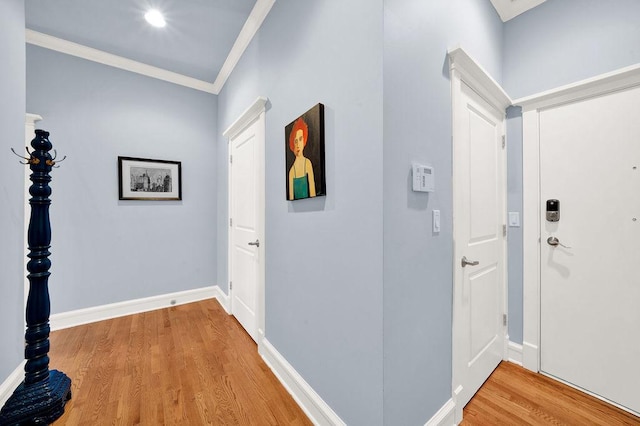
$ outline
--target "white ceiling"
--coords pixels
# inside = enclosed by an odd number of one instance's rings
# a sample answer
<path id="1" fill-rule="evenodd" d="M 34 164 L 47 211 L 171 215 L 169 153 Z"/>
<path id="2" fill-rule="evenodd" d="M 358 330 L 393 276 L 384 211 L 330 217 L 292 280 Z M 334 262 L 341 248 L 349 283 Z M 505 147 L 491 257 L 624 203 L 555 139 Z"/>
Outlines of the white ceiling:
<path id="1" fill-rule="evenodd" d="M 503 22 L 505 22 L 537 6 L 545 2 L 547 0 L 490 0 Z"/>
<path id="2" fill-rule="evenodd" d="M 220 91 L 224 83 L 276 0 L 26 0 L 26 18 L 27 42 L 33 44 L 169 81 L 216 94 Z M 490 0 L 504 22 L 542 3 L 547 0 Z M 144 13 L 151 7 L 161 10 L 165 15 L 167 26 L 161 29 L 152 27 L 144 21 Z"/>
<path id="3" fill-rule="evenodd" d="M 103 58 L 97 62 L 107 63 L 126 58 L 130 66 L 124 69 L 139 68 L 154 68 L 181 76 L 212 84 L 217 80 L 221 73 L 230 73 L 235 63 L 224 65 L 230 59 L 236 62 L 273 4 L 273 0 L 35 0 L 26 0 L 26 16 L 27 42 L 81 56 Z M 151 6 L 164 12 L 167 25 L 163 28 L 152 27 L 144 19 L 144 14 Z M 223 84 L 218 84 L 211 92 L 218 92 Z M 264 15 L 256 22 L 256 13 Z"/>

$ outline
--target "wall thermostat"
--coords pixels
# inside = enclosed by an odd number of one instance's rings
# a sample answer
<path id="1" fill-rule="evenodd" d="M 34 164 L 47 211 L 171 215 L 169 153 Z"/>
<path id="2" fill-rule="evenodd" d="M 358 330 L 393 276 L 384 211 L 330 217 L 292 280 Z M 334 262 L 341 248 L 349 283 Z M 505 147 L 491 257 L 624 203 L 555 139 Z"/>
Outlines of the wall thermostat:
<path id="1" fill-rule="evenodd" d="M 412 164 L 413 180 L 413 191 L 420 192 L 435 192 L 434 170 L 432 166 L 430 166 L 419 164 Z"/>

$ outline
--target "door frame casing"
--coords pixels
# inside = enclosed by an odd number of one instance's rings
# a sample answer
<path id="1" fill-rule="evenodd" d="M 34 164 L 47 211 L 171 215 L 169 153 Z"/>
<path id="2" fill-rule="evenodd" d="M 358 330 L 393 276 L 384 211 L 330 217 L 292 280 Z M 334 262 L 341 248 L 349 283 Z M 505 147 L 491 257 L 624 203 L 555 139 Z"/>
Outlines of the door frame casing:
<path id="1" fill-rule="evenodd" d="M 492 106 L 502 113 L 503 135 L 506 118 L 506 109 L 512 103 L 509 97 L 495 80 L 474 60 L 462 49 L 458 47 L 448 51 L 450 67 L 452 110 L 452 149 L 455 168 L 455 150 L 456 144 L 459 139 L 458 118 L 461 109 L 462 91 L 462 84 L 466 84 Z M 456 176 L 453 172 L 454 210 L 454 239 L 452 272 L 453 284 L 452 349 L 452 399 L 455 406 L 454 418 L 457 425 L 462 419 L 463 407 L 457 400 L 462 391 L 461 366 L 464 362 L 464 358 L 460 351 L 456 342 L 468 337 L 463 335 L 459 317 L 460 306 L 456 306 L 459 299 L 456 295 L 460 290 L 461 280 L 458 273 L 460 268 L 456 242 L 456 217 L 460 213 L 455 211 Z M 502 242 L 502 311 L 507 314 L 507 241 L 505 237 Z M 503 183 L 502 193 L 503 201 L 503 216 L 501 220 L 506 226 L 506 203 L 507 197 L 506 174 L 506 146 L 502 153 Z M 508 336 L 507 329 L 505 325 L 502 329 L 503 335 L 503 359 L 507 359 L 508 349 Z"/>
<path id="2" fill-rule="evenodd" d="M 267 245 L 265 241 L 265 171 L 266 107 L 268 99 L 264 97 L 258 97 L 223 133 L 223 137 L 227 139 L 227 161 L 230 161 L 231 149 L 230 141 L 257 121 L 256 135 L 257 141 L 257 159 L 256 163 L 258 168 L 256 172 L 258 184 L 257 217 L 257 236 L 260 242 L 258 258 L 256 306 L 256 322 L 257 328 L 256 332 L 258 348 L 262 345 L 265 338 L 265 257 Z M 228 272 L 228 281 L 231 282 L 232 264 L 232 256 L 233 238 L 230 225 L 227 225 L 228 244 L 227 248 Z M 232 217 L 232 169 L 228 167 L 227 191 L 228 195 L 228 219 Z M 229 284 L 229 312 L 233 314 L 233 289 Z"/>
<path id="3" fill-rule="evenodd" d="M 514 100 L 514 105 L 522 107 L 523 133 L 523 301 L 523 367 L 535 372 L 540 372 L 540 316 L 541 298 L 540 287 L 541 283 L 540 270 L 541 266 L 540 251 L 541 226 L 540 171 L 540 131 L 539 122 L 540 112 L 546 109 L 640 86 L 640 64 L 601 75 L 538 94 Z"/>

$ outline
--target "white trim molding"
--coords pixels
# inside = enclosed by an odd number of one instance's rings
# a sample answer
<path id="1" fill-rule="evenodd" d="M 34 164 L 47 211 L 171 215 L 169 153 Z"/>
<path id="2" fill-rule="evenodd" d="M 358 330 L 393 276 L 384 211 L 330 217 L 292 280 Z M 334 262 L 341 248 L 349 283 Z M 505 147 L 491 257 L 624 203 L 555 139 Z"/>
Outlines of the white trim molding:
<path id="1" fill-rule="evenodd" d="M 539 348 L 537 344 L 533 344 L 528 342 L 523 342 L 522 349 L 522 366 L 527 369 L 534 372 L 540 372 L 539 355 Z"/>
<path id="2" fill-rule="evenodd" d="M 425 423 L 425 426 L 454 426 L 455 424 L 454 413 L 455 415 L 455 404 L 452 399 L 449 399 L 432 417 L 430 420 Z"/>
<path id="3" fill-rule="evenodd" d="M 165 308 L 199 301 L 214 298 L 222 292 L 217 286 L 213 286 L 196 289 L 166 294 L 144 298 L 131 300 L 60 313 L 51 315 L 50 320 L 51 331 L 68 328 L 99 321 L 111 319 L 123 316 Z"/>
<path id="4" fill-rule="evenodd" d="M 495 106 L 504 110 L 512 104 L 512 100 L 498 83 L 492 78 L 488 72 L 461 47 L 456 47 L 448 51 L 448 55 L 450 63 L 450 73 L 459 72 L 462 80 L 467 82 L 483 97 Z"/>
<path id="5" fill-rule="evenodd" d="M 261 26 L 266 17 L 270 11 L 276 0 L 257 0 L 248 18 L 240 32 L 228 56 L 220 70 L 213 84 L 214 93 L 218 94 L 224 85 L 246 49 Z"/>
<path id="6" fill-rule="evenodd" d="M 15 390 L 20 384 L 24 379 L 25 372 L 24 368 L 26 364 L 26 360 L 23 360 L 16 368 L 0 385 L 0 407 L 2 407 L 11 396 Z"/>
<path id="7" fill-rule="evenodd" d="M 640 64 L 636 64 L 631 66 L 603 74 L 567 85 L 530 96 L 517 99 L 514 101 L 514 105 L 522 107 L 523 112 L 541 109 L 568 103 L 621 90 L 640 85 Z"/>
<path id="8" fill-rule="evenodd" d="M 251 122 L 260 116 L 266 109 L 266 105 L 269 100 L 265 97 L 258 97 L 251 106 L 248 107 L 223 133 L 223 137 L 230 139 L 237 135 L 241 131 L 245 129 Z"/>
<path id="9" fill-rule="evenodd" d="M 273 346 L 265 337 L 259 347 L 259 353 L 275 375 L 310 419 L 314 425 L 322 425 L 341 426 L 346 424 L 287 361 Z"/>
<path id="10" fill-rule="evenodd" d="M 227 314 L 231 314 L 230 307 L 230 300 L 228 295 L 224 293 L 220 286 L 216 286 L 214 287 L 213 288 L 214 298 L 218 301 Z"/>
<path id="11" fill-rule="evenodd" d="M 522 359 L 523 361 L 523 345 L 512 342 L 513 341 L 508 341 L 508 355 L 507 360 L 518 365 L 522 366 L 523 364 Z"/>
<path id="12" fill-rule="evenodd" d="M 44 118 L 38 114 L 26 113 L 25 124 L 28 125 L 35 126 L 35 123 L 42 120 Z"/>
<path id="13" fill-rule="evenodd" d="M 490 0 L 497 12 L 503 22 L 505 22 L 545 2 L 547 0 Z"/>
<path id="14" fill-rule="evenodd" d="M 26 29 L 26 43 L 45 48 L 105 65 L 128 71 L 179 85 L 201 91 L 213 94 L 218 94 L 213 84 L 160 68 L 139 62 L 79 44 L 45 34 L 28 29 Z"/>
<path id="15" fill-rule="evenodd" d="M 523 329 L 522 366 L 537 373 L 540 369 L 540 226 L 541 211 L 540 186 L 540 131 L 539 122 L 540 112 L 546 109 L 635 87 L 640 85 L 640 64 L 638 64 L 535 95 L 515 100 L 514 105 L 522 106 L 523 112 L 523 284 Z"/>
<path id="16" fill-rule="evenodd" d="M 463 410 L 464 406 L 459 402 L 460 396 L 464 390 L 462 385 L 458 385 L 452 392 L 452 396 L 454 415 L 454 424 L 458 424 L 462 421 L 463 415 Z"/>

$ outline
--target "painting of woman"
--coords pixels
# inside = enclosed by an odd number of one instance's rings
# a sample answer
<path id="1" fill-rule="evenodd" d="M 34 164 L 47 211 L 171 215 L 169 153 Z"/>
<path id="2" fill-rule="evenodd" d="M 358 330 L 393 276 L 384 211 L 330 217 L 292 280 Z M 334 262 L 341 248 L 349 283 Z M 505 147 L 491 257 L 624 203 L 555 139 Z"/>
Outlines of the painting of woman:
<path id="1" fill-rule="evenodd" d="M 324 117 L 322 104 L 318 104 L 293 122 L 285 128 L 287 160 L 287 200 L 296 200 L 315 197 L 324 194 Z"/>
<path id="2" fill-rule="evenodd" d="M 289 200 L 299 199 L 311 197 L 315 197 L 316 193 L 313 166 L 310 160 L 304 156 L 304 147 L 306 146 L 308 138 L 308 126 L 301 117 L 295 121 L 290 137 L 289 147 L 295 156 L 295 160 L 289 171 Z"/>

